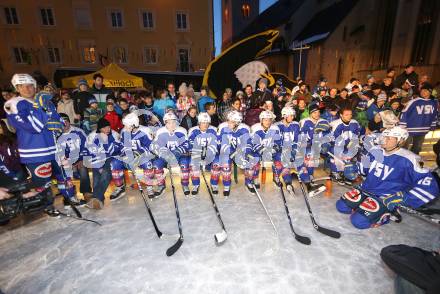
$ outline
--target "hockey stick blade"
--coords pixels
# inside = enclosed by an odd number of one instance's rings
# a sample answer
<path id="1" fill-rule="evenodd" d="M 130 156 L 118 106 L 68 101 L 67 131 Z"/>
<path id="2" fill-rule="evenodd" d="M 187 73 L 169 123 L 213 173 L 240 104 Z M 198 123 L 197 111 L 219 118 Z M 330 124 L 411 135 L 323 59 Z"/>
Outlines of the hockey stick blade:
<path id="1" fill-rule="evenodd" d="M 166 254 L 169 258 L 171 256 L 176 252 L 177 252 L 183 243 L 183 238 L 179 238 L 175 244 L 174 245 L 167 249 Z"/>
<path id="2" fill-rule="evenodd" d="M 322 227 L 318 225 L 315 228 L 321 233 L 333 238 L 339 239 L 341 236 L 341 234 L 339 232 L 329 229 Z"/>
<path id="3" fill-rule="evenodd" d="M 219 246 L 221 245 L 226 241 L 227 237 L 227 232 L 224 230 L 222 230 L 222 232 L 215 234 L 214 237 L 216 245 Z"/>
<path id="4" fill-rule="evenodd" d="M 311 239 L 308 237 L 299 235 L 296 233 L 294 233 L 294 236 L 297 241 L 305 245 L 310 245 L 311 243 Z"/>

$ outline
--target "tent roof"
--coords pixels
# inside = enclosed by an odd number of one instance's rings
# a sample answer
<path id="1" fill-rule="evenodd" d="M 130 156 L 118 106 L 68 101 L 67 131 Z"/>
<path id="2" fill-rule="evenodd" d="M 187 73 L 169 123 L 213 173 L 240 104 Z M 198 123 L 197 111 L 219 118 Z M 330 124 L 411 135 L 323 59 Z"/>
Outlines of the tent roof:
<path id="1" fill-rule="evenodd" d="M 79 80 L 82 79 L 86 79 L 89 85 L 93 85 L 93 74 L 100 73 L 104 78 L 104 85 L 109 88 L 124 87 L 124 88 L 143 87 L 143 79 L 134 75 L 129 74 L 123 69 L 114 63 L 110 63 L 110 64 L 99 70 L 95 72 L 89 74 L 70 77 L 62 79 L 62 86 L 65 88 L 76 88 Z"/>

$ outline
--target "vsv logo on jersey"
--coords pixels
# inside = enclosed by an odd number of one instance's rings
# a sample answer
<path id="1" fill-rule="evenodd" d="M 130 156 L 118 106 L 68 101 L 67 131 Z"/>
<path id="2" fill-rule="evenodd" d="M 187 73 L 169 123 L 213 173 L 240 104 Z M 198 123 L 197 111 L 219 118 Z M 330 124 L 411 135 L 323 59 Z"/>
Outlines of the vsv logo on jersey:
<path id="1" fill-rule="evenodd" d="M 423 105 L 421 106 L 416 106 L 417 113 L 420 115 L 423 114 L 432 114 L 434 111 L 434 109 L 432 105 Z"/>
<path id="2" fill-rule="evenodd" d="M 373 161 L 373 162 L 370 167 L 369 171 L 371 172 L 374 168 L 374 174 L 375 176 L 384 180 L 389 176 L 394 169 L 395 168 L 391 168 L 388 166 L 383 164 L 376 161 Z"/>
<path id="3" fill-rule="evenodd" d="M 292 132 L 287 132 L 289 133 L 284 133 L 283 136 L 284 141 L 289 142 L 293 142 L 295 138 L 295 134 Z"/>
<path id="4" fill-rule="evenodd" d="M 207 146 L 211 143 L 212 139 L 213 138 L 207 137 L 198 137 L 197 136 L 196 141 L 199 146 L 203 146 L 203 147 Z"/>

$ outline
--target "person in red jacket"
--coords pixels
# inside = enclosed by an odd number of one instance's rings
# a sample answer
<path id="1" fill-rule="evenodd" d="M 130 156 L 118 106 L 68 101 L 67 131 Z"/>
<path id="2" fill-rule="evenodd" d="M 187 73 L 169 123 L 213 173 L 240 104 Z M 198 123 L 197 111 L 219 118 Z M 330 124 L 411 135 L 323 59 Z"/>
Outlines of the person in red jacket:
<path id="1" fill-rule="evenodd" d="M 104 118 L 108 121 L 109 121 L 111 129 L 117 132 L 119 132 L 123 127 L 120 116 L 115 112 L 113 103 L 109 101 L 108 103 L 107 101 L 106 108 L 107 112 L 105 113 Z"/>

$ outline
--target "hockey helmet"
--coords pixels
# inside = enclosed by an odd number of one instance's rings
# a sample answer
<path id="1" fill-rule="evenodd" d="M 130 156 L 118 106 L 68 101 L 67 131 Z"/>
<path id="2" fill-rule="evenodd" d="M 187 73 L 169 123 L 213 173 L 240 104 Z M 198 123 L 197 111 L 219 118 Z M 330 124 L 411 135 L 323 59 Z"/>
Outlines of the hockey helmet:
<path id="1" fill-rule="evenodd" d="M 176 115 L 172 112 L 168 112 L 164 115 L 163 120 L 165 124 L 167 121 L 171 121 L 172 120 L 177 121 L 177 119 Z"/>
<path id="2" fill-rule="evenodd" d="M 405 129 L 398 126 L 397 126 L 392 127 L 392 128 L 384 130 L 382 134 L 383 137 L 393 137 L 397 138 L 398 142 L 405 141 L 408 139 L 409 135 L 408 131 Z"/>
<path id="3" fill-rule="evenodd" d="M 199 114 L 197 118 L 198 120 L 199 125 L 201 123 L 209 123 L 207 124 L 211 123 L 211 118 L 209 114 L 205 112 L 203 112 Z"/>
<path id="4" fill-rule="evenodd" d="M 243 119 L 243 114 L 235 110 L 234 110 L 230 112 L 229 112 L 227 116 L 227 120 L 230 121 L 238 123 L 241 123 Z"/>
<path id="5" fill-rule="evenodd" d="M 295 116 L 296 114 L 295 110 L 291 107 L 284 107 L 281 112 L 282 117 L 285 118 L 287 116 Z"/>
<path id="6" fill-rule="evenodd" d="M 127 114 L 122 120 L 123 125 L 129 127 L 139 127 L 139 118 L 135 111 L 131 113 Z"/>
<path id="7" fill-rule="evenodd" d="M 18 84 L 19 85 L 28 84 L 32 84 L 36 89 L 37 84 L 35 79 L 30 75 L 29 74 L 25 74 L 17 73 L 19 74 L 14 74 L 11 81 L 12 85 L 17 89 Z"/>
<path id="8" fill-rule="evenodd" d="M 275 114 L 273 112 L 266 110 L 264 111 L 262 111 L 259 116 L 260 121 L 264 119 L 272 119 L 272 120 L 276 118 Z"/>

